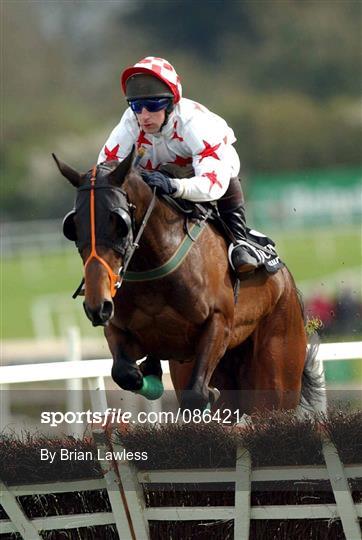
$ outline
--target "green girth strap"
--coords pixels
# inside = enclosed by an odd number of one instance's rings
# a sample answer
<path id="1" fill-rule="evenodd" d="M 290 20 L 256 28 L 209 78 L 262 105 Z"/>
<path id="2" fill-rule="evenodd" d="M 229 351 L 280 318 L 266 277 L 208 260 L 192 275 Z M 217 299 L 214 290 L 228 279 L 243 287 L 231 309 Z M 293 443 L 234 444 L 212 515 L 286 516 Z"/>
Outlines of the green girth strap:
<path id="1" fill-rule="evenodd" d="M 190 227 L 189 232 L 184 238 L 176 251 L 169 260 L 162 265 L 151 270 L 137 272 L 135 271 L 126 271 L 124 278 L 124 282 L 139 282 L 155 280 L 162 278 L 169 275 L 173 272 L 180 266 L 187 255 L 193 244 L 197 239 L 205 227 L 207 221 L 203 221 L 200 223 L 195 223 Z"/>

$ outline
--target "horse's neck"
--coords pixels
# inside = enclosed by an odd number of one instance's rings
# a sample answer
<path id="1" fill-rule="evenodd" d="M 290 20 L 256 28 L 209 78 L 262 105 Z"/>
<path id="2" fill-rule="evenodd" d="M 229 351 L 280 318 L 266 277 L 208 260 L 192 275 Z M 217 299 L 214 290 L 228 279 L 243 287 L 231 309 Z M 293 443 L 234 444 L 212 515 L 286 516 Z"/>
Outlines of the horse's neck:
<path id="1" fill-rule="evenodd" d="M 183 217 L 163 201 L 156 196 L 154 208 L 147 222 L 139 242 L 140 246 L 135 253 L 130 264 L 130 270 L 146 270 L 160 265 L 167 261 L 170 256 L 174 253 L 181 241 L 183 236 Z M 137 176 L 132 175 L 127 181 L 125 187 L 129 197 L 130 202 L 135 205 L 135 212 L 136 230 L 137 232 L 152 201 L 152 190 Z"/>

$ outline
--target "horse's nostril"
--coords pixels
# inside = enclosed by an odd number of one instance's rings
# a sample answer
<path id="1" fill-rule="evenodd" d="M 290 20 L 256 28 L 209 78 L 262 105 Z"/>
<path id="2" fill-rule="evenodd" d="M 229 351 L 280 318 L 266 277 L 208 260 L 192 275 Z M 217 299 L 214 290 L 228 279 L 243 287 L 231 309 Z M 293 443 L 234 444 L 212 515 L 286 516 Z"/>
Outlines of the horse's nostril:
<path id="1" fill-rule="evenodd" d="M 105 301 L 103 304 L 101 314 L 103 321 L 106 321 L 110 319 L 113 313 L 113 302 L 109 301 Z"/>
<path id="2" fill-rule="evenodd" d="M 85 313 L 87 317 L 91 320 L 91 314 L 89 309 L 88 308 L 87 304 L 84 301 L 83 303 L 83 308 Z"/>
<path id="3" fill-rule="evenodd" d="M 95 308 L 90 308 L 84 301 L 83 306 L 86 314 L 94 326 L 105 326 L 108 322 L 108 320 L 112 317 L 113 313 L 113 301 L 104 301 L 99 307 Z"/>

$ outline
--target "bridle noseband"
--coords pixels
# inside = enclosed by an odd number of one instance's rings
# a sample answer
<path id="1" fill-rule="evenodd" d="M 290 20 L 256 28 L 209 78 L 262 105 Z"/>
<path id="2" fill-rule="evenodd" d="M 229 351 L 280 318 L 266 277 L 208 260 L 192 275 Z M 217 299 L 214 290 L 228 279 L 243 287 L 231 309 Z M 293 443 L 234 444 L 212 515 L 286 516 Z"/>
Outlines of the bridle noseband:
<path id="1" fill-rule="evenodd" d="M 92 259 L 96 259 L 106 268 L 110 282 L 110 288 L 111 296 L 112 298 L 116 295 L 117 289 L 122 285 L 122 280 L 120 277 L 121 267 L 118 274 L 115 274 L 112 269 L 106 261 L 97 253 L 96 246 L 95 219 L 95 196 L 94 196 L 96 177 L 97 168 L 95 165 L 92 170 L 92 175 L 90 181 L 90 215 L 91 237 L 91 251 L 84 265 L 84 272 Z"/>
<path id="2" fill-rule="evenodd" d="M 91 251 L 84 264 L 84 272 L 91 261 L 94 259 L 98 260 L 105 268 L 109 277 L 111 298 L 113 298 L 122 284 L 124 276 L 135 251 L 139 246 L 139 242 L 155 205 L 156 195 L 156 188 L 153 189 L 153 195 L 148 208 L 145 214 L 134 241 L 131 240 L 130 245 L 125 250 L 123 264 L 116 275 L 106 260 L 97 253 L 96 244 L 95 203 L 95 190 L 98 188 L 106 188 L 109 186 L 96 186 L 97 166 L 94 166 L 91 172 L 90 185 L 79 187 L 79 190 L 86 190 L 90 192 L 90 241 Z M 80 285 L 73 295 L 75 299 L 80 293 L 85 280 L 83 278 Z M 130 216 L 130 230 L 133 238 L 133 232 L 134 221 Z M 131 212 L 135 210 L 135 206 L 127 201 L 128 208 Z M 127 198 L 127 194 L 121 190 L 123 195 Z M 116 246 L 110 246 L 119 251 Z"/>

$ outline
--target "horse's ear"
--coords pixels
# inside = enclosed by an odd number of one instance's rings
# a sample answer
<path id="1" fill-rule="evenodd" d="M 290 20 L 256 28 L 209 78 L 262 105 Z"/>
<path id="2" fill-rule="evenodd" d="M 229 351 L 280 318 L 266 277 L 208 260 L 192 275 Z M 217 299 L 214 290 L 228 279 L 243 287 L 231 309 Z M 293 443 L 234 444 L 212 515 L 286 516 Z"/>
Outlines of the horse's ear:
<path id="1" fill-rule="evenodd" d="M 78 172 L 73 169 L 68 165 L 58 159 L 54 153 L 52 153 L 52 155 L 57 165 L 59 170 L 63 176 L 69 180 L 74 187 L 78 188 L 80 185 L 81 176 Z"/>
<path id="2" fill-rule="evenodd" d="M 108 176 L 118 184 L 122 184 L 132 167 L 134 159 L 134 145 L 131 151 L 127 157 L 121 162 L 117 166 Z"/>

